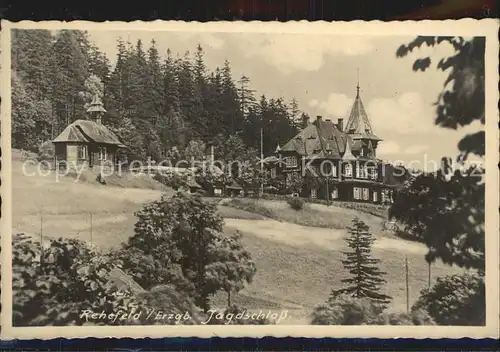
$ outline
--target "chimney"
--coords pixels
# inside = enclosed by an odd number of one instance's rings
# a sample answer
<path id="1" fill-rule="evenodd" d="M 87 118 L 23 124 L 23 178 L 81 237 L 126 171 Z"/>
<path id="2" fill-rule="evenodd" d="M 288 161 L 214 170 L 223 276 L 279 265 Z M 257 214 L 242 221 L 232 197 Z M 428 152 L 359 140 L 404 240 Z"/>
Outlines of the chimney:
<path id="1" fill-rule="evenodd" d="M 325 121 L 330 122 L 331 122 L 331 119 L 325 119 Z"/>
<path id="2" fill-rule="evenodd" d="M 305 114 L 303 114 L 302 117 L 302 124 L 301 128 L 306 128 L 308 126 L 309 120 L 309 116 Z"/>
<path id="3" fill-rule="evenodd" d="M 319 121 L 323 120 L 322 119 L 322 116 L 317 116 L 316 120 Z"/>
<path id="4" fill-rule="evenodd" d="M 337 123 L 337 127 L 339 131 L 343 132 L 343 118 L 339 118 Z"/>

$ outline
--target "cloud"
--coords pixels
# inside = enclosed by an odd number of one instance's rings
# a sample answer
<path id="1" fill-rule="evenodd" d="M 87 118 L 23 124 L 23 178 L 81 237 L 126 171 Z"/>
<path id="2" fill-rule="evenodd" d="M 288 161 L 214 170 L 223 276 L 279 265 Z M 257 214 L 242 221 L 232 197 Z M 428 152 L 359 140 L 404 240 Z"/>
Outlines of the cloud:
<path id="1" fill-rule="evenodd" d="M 429 146 L 425 145 L 413 145 L 411 146 L 406 148 L 403 152 L 405 154 L 417 154 L 429 149 Z"/>
<path id="2" fill-rule="evenodd" d="M 309 106 L 314 108 L 318 106 L 319 105 L 319 101 L 317 99 L 313 99 L 309 102 Z"/>
<path id="3" fill-rule="evenodd" d="M 391 141 L 384 141 L 380 143 L 380 144 L 377 148 L 377 154 L 381 156 L 382 155 L 391 155 L 398 154 L 402 151 L 398 143 Z"/>
<path id="4" fill-rule="evenodd" d="M 404 155 L 413 155 L 418 154 L 430 148 L 429 146 L 421 144 L 417 144 L 409 146 L 403 149 L 399 144 L 393 141 L 382 141 L 377 148 L 377 154 L 382 155 L 397 155 L 395 154 Z"/>
<path id="5" fill-rule="evenodd" d="M 365 36 L 353 37 L 344 37 L 327 35 L 321 36 L 317 36 L 302 34 L 239 34 L 234 36 L 235 41 L 240 47 L 243 53 L 248 57 L 258 57 L 277 68 L 285 74 L 289 74 L 298 71 L 316 71 L 320 69 L 324 62 L 324 56 L 328 54 L 333 55 L 341 55 L 354 56 L 366 54 L 374 50 L 374 46 L 371 40 Z"/>
<path id="6" fill-rule="evenodd" d="M 218 49 L 222 48 L 225 44 L 225 41 L 221 38 L 220 37 L 210 33 L 204 33 L 199 35 L 202 47 L 203 46 L 205 45 L 213 49 Z"/>
<path id="7" fill-rule="evenodd" d="M 434 124 L 434 111 L 431 105 L 425 103 L 420 93 L 412 92 L 405 92 L 393 98 L 376 98 L 370 101 L 366 108 L 368 114 L 371 120 L 374 131 L 389 131 L 392 133 L 406 134 L 427 133 L 440 130 Z"/>
<path id="8" fill-rule="evenodd" d="M 348 116 L 353 103 L 353 98 L 350 97 L 344 94 L 335 93 L 331 93 L 325 101 L 320 102 L 316 99 L 314 99 L 309 102 L 309 106 L 316 109 L 317 113 L 337 118 L 344 118 Z"/>

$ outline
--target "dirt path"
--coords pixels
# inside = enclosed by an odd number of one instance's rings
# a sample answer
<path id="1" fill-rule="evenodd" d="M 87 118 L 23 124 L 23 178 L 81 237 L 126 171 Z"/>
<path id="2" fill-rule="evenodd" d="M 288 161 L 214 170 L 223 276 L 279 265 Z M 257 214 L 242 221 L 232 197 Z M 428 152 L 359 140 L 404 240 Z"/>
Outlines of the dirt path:
<path id="1" fill-rule="evenodd" d="M 343 239 L 347 234 L 346 230 L 327 229 L 304 226 L 272 220 L 225 219 L 226 226 L 237 229 L 243 232 L 252 233 L 253 235 L 289 245 L 298 246 L 311 244 L 323 248 L 336 250 L 344 246 Z M 427 252 L 427 248 L 422 244 L 417 243 L 400 239 L 393 239 L 380 236 L 376 240 L 372 247 L 379 249 L 384 249 L 423 255 Z"/>

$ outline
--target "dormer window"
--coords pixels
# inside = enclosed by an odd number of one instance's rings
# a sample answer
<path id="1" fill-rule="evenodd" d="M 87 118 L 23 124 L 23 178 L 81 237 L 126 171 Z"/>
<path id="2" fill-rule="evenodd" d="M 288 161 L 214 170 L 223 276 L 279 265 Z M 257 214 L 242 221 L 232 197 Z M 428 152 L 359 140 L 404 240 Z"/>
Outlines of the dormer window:
<path id="1" fill-rule="evenodd" d="M 286 157 L 285 159 L 285 163 L 287 168 L 292 168 L 297 167 L 298 164 L 297 159 L 296 157 Z"/>
<path id="2" fill-rule="evenodd" d="M 352 165 L 349 163 L 345 165 L 345 176 L 350 177 L 352 177 Z"/>

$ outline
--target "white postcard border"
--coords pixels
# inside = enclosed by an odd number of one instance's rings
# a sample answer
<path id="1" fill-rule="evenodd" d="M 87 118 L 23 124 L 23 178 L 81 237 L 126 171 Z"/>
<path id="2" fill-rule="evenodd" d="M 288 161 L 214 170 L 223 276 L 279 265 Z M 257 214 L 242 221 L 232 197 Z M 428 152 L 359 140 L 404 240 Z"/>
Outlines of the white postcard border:
<path id="1" fill-rule="evenodd" d="M 128 337 L 132 338 L 155 337 L 286 337 L 389 338 L 459 338 L 463 337 L 478 338 L 498 338 L 499 334 L 499 221 L 498 213 L 499 197 L 498 145 L 499 141 L 498 120 L 498 21 L 491 19 L 480 20 L 465 19 L 438 21 L 404 21 L 384 22 L 378 21 L 326 22 L 322 21 L 314 22 L 303 21 L 282 23 L 278 22 L 210 22 L 206 23 L 175 21 L 92 22 L 82 21 L 67 22 L 53 21 L 34 22 L 30 21 L 12 22 L 2 21 L 1 42 L 1 110 L 2 182 L 0 190 L 2 197 L 1 239 L 2 249 L 2 292 L 1 333 L 3 339 L 34 339 L 100 337 Z M 11 259 L 12 213 L 11 146 L 10 142 L 11 130 L 10 32 L 11 28 L 42 29 L 118 30 L 136 31 L 209 32 L 297 33 L 343 35 L 386 35 L 481 36 L 487 36 L 485 53 L 486 97 L 485 103 L 486 121 L 486 180 L 487 184 L 486 201 L 486 289 L 487 310 L 486 327 L 430 326 L 348 326 L 272 325 L 260 326 L 248 325 L 144 326 L 20 327 L 12 327 L 12 271 Z"/>

